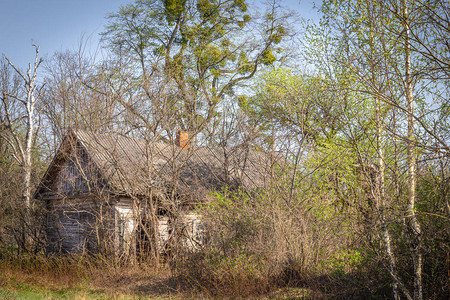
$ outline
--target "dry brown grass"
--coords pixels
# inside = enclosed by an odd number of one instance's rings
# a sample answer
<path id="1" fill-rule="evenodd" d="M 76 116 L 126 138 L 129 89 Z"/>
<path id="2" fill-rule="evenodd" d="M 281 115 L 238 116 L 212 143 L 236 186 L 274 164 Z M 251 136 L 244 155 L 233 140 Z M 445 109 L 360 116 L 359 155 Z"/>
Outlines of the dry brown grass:
<path id="1" fill-rule="evenodd" d="M 360 288 L 365 281 L 360 274 L 341 274 L 326 276 L 305 278 L 301 281 L 285 281 L 282 277 L 269 277 L 267 262 L 254 260 L 249 256 L 241 255 L 233 257 L 227 257 L 212 253 L 197 252 L 185 257 L 182 265 L 178 266 L 176 273 L 172 273 L 171 268 L 163 264 L 157 268 L 150 262 L 137 264 L 119 263 L 113 259 L 99 256 L 84 256 L 46 257 L 42 255 L 15 257 L 1 257 L 0 262 L 0 299 L 5 296 L 4 292 L 13 294 L 12 299 L 19 298 L 22 292 L 32 292 L 32 298 L 56 299 L 60 298 L 97 299 L 222 299 L 250 298 L 259 299 L 309 299 L 342 298 L 352 295 L 355 300 L 381 291 L 367 289 L 362 295 Z M 383 282 L 382 278 L 375 281 Z M 354 290 L 350 290 L 351 285 Z"/>
<path id="2" fill-rule="evenodd" d="M 268 279 L 258 275 L 246 268 L 246 264 L 235 266 L 231 269 L 224 266 L 220 269 L 211 269 L 212 265 L 208 265 L 209 261 L 202 261 L 195 258 L 197 264 L 189 266 L 192 273 L 173 275 L 168 266 L 164 265 L 156 269 L 150 263 L 135 265 L 119 265 L 102 257 L 86 257 L 73 255 L 60 258 L 37 255 L 28 257 L 16 258 L 12 257 L 0 259 L 0 298 L 7 293 L 11 293 L 11 299 L 19 298 L 26 293 L 32 292 L 31 296 L 46 299 L 70 298 L 77 299 L 232 299 L 241 298 L 274 299 L 308 299 L 317 298 L 319 294 L 307 288 L 280 288 Z M 202 272 L 201 276 L 193 271 Z"/>
<path id="3" fill-rule="evenodd" d="M 138 298 L 142 297 L 149 298 L 192 298 L 192 292 L 187 289 L 180 280 L 172 277 L 169 268 L 163 265 L 157 269 L 148 264 L 130 265 L 119 265 L 105 258 L 97 256 L 86 257 L 73 255 L 60 258 L 37 255 L 32 257 L 12 258 L 1 258 L 0 263 L 0 288 L 6 288 L 24 284 L 52 291 L 58 291 L 67 289 L 88 290 L 106 295 L 106 298 L 121 298 L 125 297 Z"/>

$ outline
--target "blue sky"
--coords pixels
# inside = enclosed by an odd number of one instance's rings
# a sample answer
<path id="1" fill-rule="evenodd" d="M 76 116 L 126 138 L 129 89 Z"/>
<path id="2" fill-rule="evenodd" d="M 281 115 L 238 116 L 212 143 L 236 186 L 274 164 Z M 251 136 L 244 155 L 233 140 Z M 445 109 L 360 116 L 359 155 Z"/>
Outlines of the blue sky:
<path id="1" fill-rule="evenodd" d="M 30 46 L 34 43 L 40 46 L 40 53 L 45 57 L 62 50 L 72 50 L 76 49 L 83 35 L 87 36 L 92 35 L 93 45 L 98 39 L 98 33 L 102 31 L 105 24 L 105 16 L 109 13 L 117 10 L 121 4 L 128 2 L 121 0 L 0 0 L 0 53 L 7 56 L 16 64 L 23 68 L 34 58 L 34 49 Z"/>
<path id="2" fill-rule="evenodd" d="M 83 37 L 90 39 L 90 51 L 94 52 L 98 43 L 98 35 L 103 29 L 106 23 L 105 16 L 109 13 L 117 11 L 121 5 L 133 2 L 133 0 L 0 0 L 0 53 L 9 57 L 11 61 L 21 68 L 26 68 L 28 62 L 34 60 L 34 49 L 30 46 L 34 43 L 40 46 L 40 54 L 45 58 L 58 51 L 73 50 L 77 49 Z M 313 9 L 314 0 L 280 0 L 283 5 L 298 12 L 303 18 L 316 18 L 317 16 Z"/>

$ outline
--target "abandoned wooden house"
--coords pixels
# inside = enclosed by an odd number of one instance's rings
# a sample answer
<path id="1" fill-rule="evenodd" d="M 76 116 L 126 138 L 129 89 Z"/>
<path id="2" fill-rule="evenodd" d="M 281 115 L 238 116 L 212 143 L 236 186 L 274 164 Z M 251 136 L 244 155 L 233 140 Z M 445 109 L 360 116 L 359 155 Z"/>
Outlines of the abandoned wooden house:
<path id="1" fill-rule="evenodd" d="M 261 152 L 252 151 L 243 147 L 226 148 L 189 145 L 189 137 L 180 133 L 174 143 L 156 142 L 110 134 L 95 134 L 87 131 L 71 130 L 64 138 L 59 148 L 35 193 L 35 199 L 44 201 L 47 211 L 47 224 L 46 228 L 48 252 L 96 252 L 103 249 L 117 253 L 139 254 L 151 248 L 161 252 L 175 240 L 186 247 L 195 248 L 202 244 L 202 226 L 200 216 L 195 213 L 195 207 L 208 201 L 212 197 L 211 192 L 220 190 L 225 187 L 252 190 L 263 186 L 270 181 L 270 169 L 274 160 Z"/>

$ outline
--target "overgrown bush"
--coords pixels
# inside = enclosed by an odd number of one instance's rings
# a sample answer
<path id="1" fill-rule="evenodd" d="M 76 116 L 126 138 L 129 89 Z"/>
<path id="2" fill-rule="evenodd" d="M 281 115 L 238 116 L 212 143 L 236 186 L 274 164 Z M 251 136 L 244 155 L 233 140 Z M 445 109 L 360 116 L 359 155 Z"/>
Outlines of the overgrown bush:
<path id="1" fill-rule="evenodd" d="M 238 296 L 260 294 L 282 286 L 307 286 L 320 288 L 324 277 L 342 279 L 343 275 L 348 276 L 357 271 L 360 265 L 368 262 L 356 247 L 356 237 L 348 233 L 348 214 L 336 207 L 327 210 L 327 214 L 319 213 L 319 209 L 323 204 L 316 197 L 313 202 L 309 201 L 309 194 L 298 194 L 287 202 L 289 191 L 281 185 L 255 194 L 225 190 L 221 193 L 214 193 L 215 200 L 199 208 L 207 233 L 208 241 L 199 251 L 187 254 L 187 258 L 177 271 L 202 290 L 206 290 L 216 295 Z"/>

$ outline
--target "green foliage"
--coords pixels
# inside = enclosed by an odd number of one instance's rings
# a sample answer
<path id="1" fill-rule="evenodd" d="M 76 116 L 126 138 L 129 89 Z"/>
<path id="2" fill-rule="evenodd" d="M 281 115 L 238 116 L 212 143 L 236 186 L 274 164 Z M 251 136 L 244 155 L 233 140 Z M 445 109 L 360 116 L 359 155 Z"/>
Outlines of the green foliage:
<path id="1" fill-rule="evenodd" d="M 294 196 L 290 201 L 287 200 L 290 194 L 291 180 L 288 175 L 293 171 L 287 165 L 279 170 L 280 176 L 275 185 L 255 194 L 246 194 L 239 191 L 225 190 L 219 193 L 214 193 L 214 200 L 199 209 L 208 232 L 209 242 L 202 251 L 201 269 L 227 270 L 222 273 L 233 274 L 235 268 L 242 270 L 240 276 L 256 276 L 260 278 L 272 278 L 276 284 L 285 284 L 292 281 L 305 280 L 313 280 L 314 276 L 328 275 L 336 277 L 337 272 L 344 272 L 345 276 L 350 276 L 364 261 L 361 252 L 348 246 L 356 237 L 356 233 L 350 232 L 357 222 L 357 216 L 352 216 L 353 209 L 347 205 L 338 204 L 339 199 L 330 195 L 314 176 L 304 180 L 304 174 L 300 172 L 294 182 L 295 189 Z M 220 276 L 214 271 L 208 280 L 219 280 Z M 321 183 L 327 184 L 330 174 L 322 175 Z M 203 283 L 204 274 L 197 279 Z M 192 276 L 201 276 L 195 271 Z M 190 265 L 198 265 L 191 260 Z"/>
<path id="2" fill-rule="evenodd" d="M 167 20 L 169 24 L 173 24 L 173 22 L 178 22 L 182 14 L 185 9 L 186 4 L 186 0 L 163 0 L 164 7 L 165 9 L 165 13 Z"/>
<path id="3" fill-rule="evenodd" d="M 338 132 L 343 125 L 339 122 L 341 105 L 335 97 L 337 96 L 331 90 L 330 82 L 318 76 L 312 76 L 295 72 L 292 70 L 280 68 L 265 73 L 261 76 L 255 96 L 249 99 L 246 111 L 254 125 L 269 131 L 273 128 L 279 125 L 289 129 L 295 135 L 300 135 L 311 141 L 322 142 L 333 138 Z"/>
<path id="4" fill-rule="evenodd" d="M 331 269 L 332 274 L 336 276 L 344 275 L 345 274 L 357 270 L 360 266 L 364 259 L 360 251 L 353 249 L 344 249 L 339 252 L 334 253 L 334 254 L 329 260 L 328 264 Z"/>
<path id="5" fill-rule="evenodd" d="M 273 54 L 271 50 L 266 50 L 266 51 L 262 53 L 262 62 L 266 65 L 271 65 L 275 62 L 276 58 Z"/>
<path id="6" fill-rule="evenodd" d="M 263 229 L 257 227 L 261 225 L 255 217 L 252 211 L 248 209 L 251 205 L 249 196 L 241 191 L 233 192 L 226 189 L 222 192 L 213 194 L 215 199 L 201 208 L 201 213 L 215 218 L 218 226 L 213 229 L 217 234 L 216 238 L 219 246 L 225 256 L 239 255 L 247 243 L 253 238 L 256 231 Z"/>

